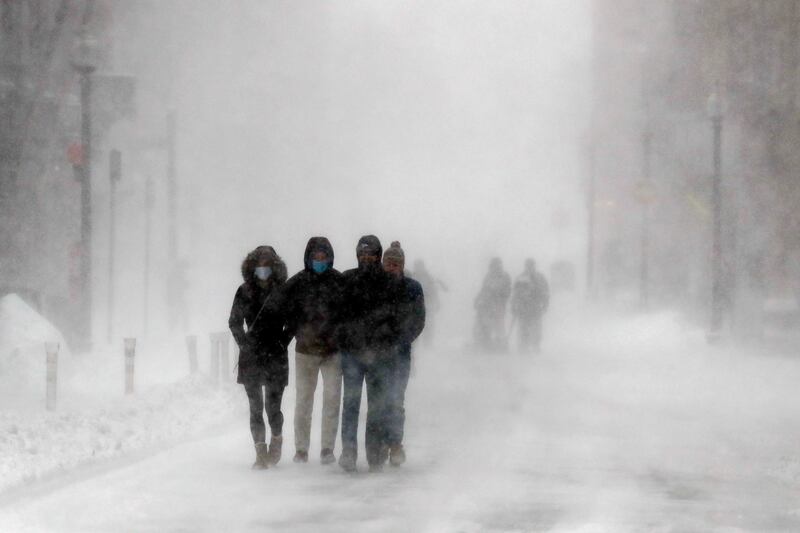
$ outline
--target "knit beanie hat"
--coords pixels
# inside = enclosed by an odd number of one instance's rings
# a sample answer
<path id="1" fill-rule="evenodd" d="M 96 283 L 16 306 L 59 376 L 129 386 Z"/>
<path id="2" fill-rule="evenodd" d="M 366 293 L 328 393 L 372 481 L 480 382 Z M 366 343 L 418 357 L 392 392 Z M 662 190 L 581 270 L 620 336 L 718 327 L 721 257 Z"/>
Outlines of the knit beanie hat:
<path id="1" fill-rule="evenodd" d="M 388 249 L 384 252 L 383 257 L 384 261 L 390 259 L 398 262 L 404 266 L 405 259 L 404 252 L 399 241 L 393 241 Z"/>

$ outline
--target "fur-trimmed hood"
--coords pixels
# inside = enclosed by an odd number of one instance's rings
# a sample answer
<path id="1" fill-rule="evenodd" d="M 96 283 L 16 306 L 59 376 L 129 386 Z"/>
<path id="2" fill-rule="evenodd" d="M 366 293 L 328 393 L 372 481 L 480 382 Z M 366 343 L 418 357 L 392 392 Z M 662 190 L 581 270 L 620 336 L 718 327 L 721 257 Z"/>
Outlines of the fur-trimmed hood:
<path id="1" fill-rule="evenodd" d="M 248 284 L 253 284 L 256 282 L 255 273 L 255 268 L 259 261 L 266 258 L 270 263 L 272 270 L 272 274 L 268 280 L 273 283 L 280 284 L 285 282 L 287 278 L 287 268 L 284 262 L 276 252 L 273 247 L 261 245 L 257 247 L 248 254 L 241 264 L 241 272 L 244 282 Z"/>

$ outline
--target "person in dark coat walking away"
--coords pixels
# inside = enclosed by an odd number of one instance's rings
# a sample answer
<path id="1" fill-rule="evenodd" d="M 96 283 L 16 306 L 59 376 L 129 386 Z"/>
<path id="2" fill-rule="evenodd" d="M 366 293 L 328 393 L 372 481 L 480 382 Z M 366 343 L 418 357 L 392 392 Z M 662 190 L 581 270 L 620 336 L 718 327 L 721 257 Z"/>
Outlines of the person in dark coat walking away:
<path id="1" fill-rule="evenodd" d="M 478 347 L 487 350 L 507 350 L 507 334 L 505 330 L 505 317 L 507 304 L 511 291 L 511 279 L 508 273 L 504 271 L 501 259 L 496 257 L 491 260 L 488 273 L 485 277 L 481 288 L 474 302 L 476 312 L 475 339 Z"/>
<path id="2" fill-rule="evenodd" d="M 241 266 L 241 272 L 244 282 L 236 291 L 229 319 L 229 327 L 239 347 L 239 354 L 237 382 L 244 386 L 250 404 L 250 428 L 256 451 L 255 469 L 263 469 L 278 462 L 281 457 L 283 417 L 281 406 L 284 389 L 288 383 L 288 338 L 285 331 L 286 319 L 281 307 L 279 295 L 281 287 L 286 282 L 287 272 L 285 264 L 271 246 L 259 246 L 247 255 Z M 263 414 L 266 409 L 271 432 L 269 448 L 266 443 L 266 430 Z"/>
<path id="3" fill-rule="evenodd" d="M 363 383 L 366 383 L 368 407 L 365 438 L 367 460 L 371 471 L 380 471 L 387 458 L 388 387 L 390 380 L 393 347 L 397 343 L 396 333 L 397 329 L 392 306 L 394 300 L 390 275 L 383 270 L 381 263 L 382 247 L 378 238 L 373 235 L 366 235 L 359 240 L 356 251 L 359 267 L 344 272 L 343 321 L 340 329 L 343 381 L 342 429 L 342 452 L 338 462 L 345 471 L 356 471 L 358 421 Z"/>
<path id="4" fill-rule="evenodd" d="M 543 274 L 536 270 L 536 265 L 534 259 L 526 259 L 524 267 L 524 271 L 514 283 L 511 304 L 512 313 L 518 325 L 519 352 L 525 353 L 532 351 L 539 353 L 542 337 L 542 319 L 549 306 L 549 285 Z"/>
<path id="5" fill-rule="evenodd" d="M 422 333 L 426 323 L 426 307 L 423 289 L 419 282 L 405 275 L 404 271 L 405 259 L 404 252 L 399 242 L 394 241 L 383 255 L 383 267 L 393 278 L 393 283 L 397 285 L 397 298 L 394 312 L 397 320 L 398 336 L 390 386 L 389 413 L 389 427 L 387 433 L 387 443 L 389 447 L 389 461 L 392 466 L 399 466 L 407 460 L 403 444 L 405 417 L 404 401 L 410 374 L 412 342 Z"/>
<path id="6" fill-rule="evenodd" d="M 341 311 L 343 278 L 341 273 L 334 269 L 334 250 L 326 237 L 312 237 L 307 244 L 304 256 L 304 269 L 290 278 L 283 290 L 289 335 L 296 338 L 295 368 L 296 386 L 296 403 L 294 419 L 295 443 L 296 453 L 293 461 L 303 463 L 308 461 L 312 413 L 318 376 L 322 374 L 323 394 L 321 444 L 321 463 L 326 464 L 334 463 L 335 457 L 333 452 L 339 424 L 342 372 L 337 337 L 338 316 Z"/>

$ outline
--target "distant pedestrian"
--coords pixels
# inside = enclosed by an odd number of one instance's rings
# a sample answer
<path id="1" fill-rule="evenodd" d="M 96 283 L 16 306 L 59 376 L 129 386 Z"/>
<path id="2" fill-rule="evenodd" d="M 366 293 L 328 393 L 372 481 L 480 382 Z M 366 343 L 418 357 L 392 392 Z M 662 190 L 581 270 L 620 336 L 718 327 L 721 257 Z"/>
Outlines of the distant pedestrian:
<path id="1" fill-rule="evenodd" d="M 392 276 L 395 286 L 396 299 L 394 303 L 394 313 L 398 330 L 398 341 L 395 349 L 389 394 L 389 417 L 386 443 L 389 448 L 389 460 L 391 465 L 398 466 L 405 462 L 406 457 L 403 445 L 405 418 L 405 395 L 410 375 L 412 342 L 422 333 L 426 323 L 426 306 L 422 285 L 404 274 L 405 257 L 404 252 L 399 242 L 395 241 L 383 254 L 383 268 Z"/>
<path id="2" fill-rule="evenodd" d="M 334 449 L 339 423 L 342 374 L 337 332 L 342 303 L 343 275 L 334 268 L 334 250 L 326 237 L 312 237 L 307 244 L 304 255 L 304 269 L 290 278 L 283 290 L 287 315 L 289 335 L 296 338 L 295 368 L 296 386 L 296 404 L 294 422 L 296 452 L 294 462 L 307 463 L 313 406 L 318 377 L 321 373 L 323 384 L 323 399 L 321 429 L 321 463 L 328 464 L 335 462 Z"/>
<path id="3" fill-rule="evenodd" d="M 504 271 L 501 259 L 496 257 L 491 260 L 488 271 L 485 277 L 481 288 L 475 300 L 474 305 L 476 312 L 475 339 L 479 348 L 490 350 L 507 350 L 507 335 L 505 327 L 505 317 L 507 304 L 511 291 L 511 279 L 508 273 Z"/>
<path id="4" fill-rule="evenodd" d="M 286 319 L 279 303 L 279 292 L 287 277 L 286 265 L 271 246 L 259 246 L 247 255 L 241 266 L 241 272 L 244 282 L 236 291 L 229 319 L 229 327 L 239 347 L 239 354 L 237 382 L 244 385 L 250 405 L 250 428 L 256 451 L 255 469 L 263 469 L 278 462 L 281 457 L 283 417 L 281 406 L 284 389 L 288 383 L 288 359 L 287 348 L 288 340 L 284 331 Z M 268 448 L 266 442 L 266 430 L 263 414 L 266 409 L 272 437 Z"/>
<path id="5" fill-rule="evenodd" d="M 514 283 L 511 305 L 512 313 L 518 325 L 518 348 L 521 352 L 540 351 L 542 336 L 542 319 L 549 306 L 549 299 L 550 295 L 548 283 L 543 274 L 537 271 L 535 261 L 531 259 L 526 259 L 523 272 Z"/>
<path id="6" fill-rule="evenodd" d="M 338 462 L 345 471 L 356 471 L 358 421 L 363 384 L 366 383 L 368 405 L 365 438 L 367 460 L 371 471 L 380 471 L 388 455 L 388 450 L 385 446 L 388 420 L 388 390 L 391 378 L 393 349 L 397 342 L 397 327 L 392 305 L 394 300 L 391 278 L 381 267 L 382 247 L 378 238 L 373 235 L 366 235 L 359 240 L 356 250 L 358 267 L 344 272 L 345 283 L 344 288 L 343 322 L 340 330 L 341 338 L 343 385 L 342 427 L 341 434 L 343 450 Z"/>
<path id="7" fill-rule="evenodd" d="M 427 269 L 423 261 L 418 259 L 414 262 L 413 271 L 410 275 L 420 284 L 425 294 L 426 315 L 425 332 L 420 336 L 421 340 L 425 345 L 429 345 L 433 342 L 435 330 L 436 316 L 441 308 L 441 302 L 440 291 L 448 292 L 447 285 L 438 278 L 434 277 Z"/>

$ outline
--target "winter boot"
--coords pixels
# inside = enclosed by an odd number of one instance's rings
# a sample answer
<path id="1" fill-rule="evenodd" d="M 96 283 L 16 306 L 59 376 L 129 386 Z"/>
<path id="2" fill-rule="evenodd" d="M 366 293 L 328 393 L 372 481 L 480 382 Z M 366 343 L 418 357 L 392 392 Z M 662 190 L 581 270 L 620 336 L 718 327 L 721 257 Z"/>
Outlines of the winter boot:
<path id="1" fill-rule="evenodd" d="M 280 461 L 282 448 L 282 436 L 272 436 L 269 447 L 269 464 L 274 465 Z"/>
<path id="2" fill-rule="evenodd" d="M 267 469 L 269 466 L 268 449 L 267 444 L 262 442 L 262 443 L 255 443 L 256 459 L 252 467 L 253 470 L 260 470 Z"/>
<path id="3" fill-rule="evenodd" d="M 355 472 L 356 470 L 357 452 L 355 448 L 345 447 L 342 451 L 338 462 L 341 468 L 348 472 Z"/>
<path id="4" fill-rule="evenodd" d="M 388 447 L 381 445 L 382 446 L 367 449 L 367 461 L 369 465 L 369 472 L 379 472 L 383 470 L 383 466 L 388 458 Z"/>
<path id="5" fill-rule="evenodd" d="M 308 452 L 303 450 L 298 450 L 295 455 L 293 459 L 293 462 L 298 463 L 307 463 L 308 461 Z"/>
<path id="6" fill-rule="evenodd" d="M 333 453 L 333 450 L 329 448 L 324 448 L 321 452 L 320 460 L 321 464 L 325 465 L 333 463 L 336 459 Z"/>
<path id="7" fill-rule="evenodd" d="M 397 444 L 391 446 L 389 450 L 389 461 L 392 466 L 396 467 L 401 465 L 406 461 L 406 457 L 404 449 L 402 444 Z"/>

